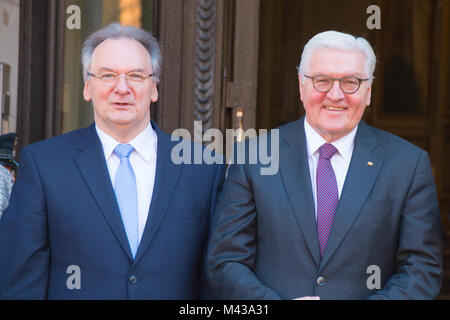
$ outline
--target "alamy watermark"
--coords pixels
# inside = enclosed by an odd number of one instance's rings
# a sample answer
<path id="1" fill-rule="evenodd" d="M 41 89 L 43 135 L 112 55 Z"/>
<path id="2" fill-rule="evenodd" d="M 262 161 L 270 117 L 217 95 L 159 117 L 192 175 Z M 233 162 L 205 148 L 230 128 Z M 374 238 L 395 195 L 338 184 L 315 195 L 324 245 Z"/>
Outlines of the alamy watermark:
<path id="1" fill-rule="evenodd" d="M 367 278 L 366 284 L 368 289 L 371 290 L 377 289 L 377 290 L 381 289 L 381 270 L 379 266 L 377 265 L 371 265 L 367 267 L 366 273 L 371 275 Z"/>
<path id="2" fill-rule="evenodd" d="M 261 164 L 260 175 L 275 175 L 279 169 L 279 129 L 268 130 L 260 128 L 258 137 L 255 129 L 226 129 L 226 145 L 224 149 L 224 137 L 222 132 L 218 129 L 207 129 L 203 134 L 201 121 L 194 121 L 194 141 L 198 143 L 191 143 L 192 138 L 191 134 L 188 130 L 183 128 L 174 130 L 172 134 L 172 141 L 180 141 L 173 148 L 171 154 L 171 159 L 174 164 L 224 164 L 225 162 L 229 164 Z M 238 136 L 242 139 L 249 138 L 246 142 L 240 142 L 235 145 L 234 142 Z M 202 143 L 208 143 L 204 149 Z"/>
<path id="3" fill-rule="evenodd" d="M 66 281 L 66 285 L 69 290 L 73 290 L 75 289 L 80 290 L 81 288 L 81 270 L 79 266 L 77 265 L 71 265 L 67 267 L 66 272 L 66 273 L 70 275 L 67 279 Z"/>
<path id="4" fill-rule="evenodd" d="M 367 7 L 366 13 L 371 15 L 367 18 L 366 24 L 367 28 L 371 30 L 376 29 L 381 29 L 381 10 L 379 6 L 377 5 L 371 5 Z"/>
<path id="5" fill-rule="evenodd" d="M 66 20 L 66 27 L 70 30 L 80 30 L 81 28 L 81 10 L 79 6 L 77 5 L 71 5 L 69 6 L 68 6 L 66 11 L 67 15 L 69 15 Z"/>
<path id="6" fill-rule="evenodd" d="M 66 10 L 68 16 L 66 20 L 66 27 L 70 30 L 81 30 L 81 8 L 77 5 L 69 5 Z M 376 29 L 381 29 L 381 8 L 377 5 L 371 5 L 366 8 L 366 13 L 371 15 L 367 19 L 366 24 L 367 28 L 371 30 Z"/>

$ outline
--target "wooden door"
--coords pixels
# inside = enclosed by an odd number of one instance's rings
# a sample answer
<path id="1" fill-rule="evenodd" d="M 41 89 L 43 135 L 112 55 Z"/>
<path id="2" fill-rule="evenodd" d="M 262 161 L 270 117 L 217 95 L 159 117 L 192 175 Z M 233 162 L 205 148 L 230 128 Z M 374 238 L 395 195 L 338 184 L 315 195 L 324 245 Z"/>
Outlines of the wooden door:
<path id="1" fill-rule="evenodd" d="M 226 0 L 224 3 L 224 23 L 223 68 L 222 103 L 224 107 L 222 117 L 222 129 L 241 128 L 247 131 L 249 129 L 256 129 L 257 93 L 258 63 L 259 37 L 259 29 L 260 25 L 259 12 L 260 0 Z"/>

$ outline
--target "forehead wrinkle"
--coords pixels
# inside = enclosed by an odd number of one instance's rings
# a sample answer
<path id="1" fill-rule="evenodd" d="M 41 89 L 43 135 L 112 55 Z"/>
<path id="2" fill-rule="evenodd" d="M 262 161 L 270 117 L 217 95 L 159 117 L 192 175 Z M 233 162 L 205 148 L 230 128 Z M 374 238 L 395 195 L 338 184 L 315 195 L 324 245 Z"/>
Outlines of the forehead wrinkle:
<path id="1" fill-rule="evenodd" d="M 326 75 L 330 76 L 334 78 L 340 78 L 348 76 L 366 77 L 366 73 L 363 64 L 355 63 L 354 60 L 346 59 L 346 57 L 339 56 L 335 56 L 317 57 L 312 57 L 309 64 L 308 69 L 309 74 L 314 76 L 317 75 Z M 341 60 L 347 60 L 343 64 Z"/>
<path id="2" fill-rule="evenodd" d="M 351 73 L 344 73 L 340 76 L 337 78 L 351 77 L 351 76 L 359 78 L 364 77 L 364 75 L 359 72 L 355 72 Z M 332 76 L 328 74 L 323 72 L 315 72 L 310 75 L 312 76 L 330 76 L 330 77 Z M 333 78 L 335 78 L 334 76 Z"/>
<path id="3" fill-rule="evenodd" d="M 132 61 L 141 60 L 135 56 L 137 55 L 141 56 L 144 55 L 143 64 L 149 68 L 149 72 L 153 72 L 151 59 L 150 55 L 143 45 L 134 39 L 122 38 L 116 39 L 110 38 L 99 44 L 94 50 L 91 60 L 90 67 L 92 67 L 103 62 L 101 60 L 105 60 L 114 64 L 118 64 L 120 68 L 125 68 L 128 62 Z M 146 72 L 138 66 L 131 66 L 128 72 L 133 71 Z M 124 50 L 123 47 L 130 47 L 129 43 L 133 43 L 134 47 L 131 49 Z M 103 65 L 102 68 L 115 72 L 112 68 Z M 100 53 L 103 58 L 98 62 Z M 124 44 L 118 42 L 129 42 Z M 119 50 L 113 50 L 118 47 Z M 122 57 L 125 54 L 126 59 Z"/>

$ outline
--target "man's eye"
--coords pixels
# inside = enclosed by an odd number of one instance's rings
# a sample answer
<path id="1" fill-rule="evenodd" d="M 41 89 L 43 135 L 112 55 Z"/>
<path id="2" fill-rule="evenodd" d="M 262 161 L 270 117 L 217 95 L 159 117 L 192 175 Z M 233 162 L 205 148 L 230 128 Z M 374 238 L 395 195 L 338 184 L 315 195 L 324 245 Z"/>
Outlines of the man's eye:
<path id="1" fill-rule="evenodd" d="M 349 79 L 345 79 L 344 82 L 345 84 L 350 85 L 358 85 L 358 80 L 356 78 L 353 78 Z"/>
<path id="2" fill-rule="evenodd" d="M 129 79 L 136 80 L 143 80 L 144 78 L 143 74 L 137 73 L 130 73 L 127 75 Z"/>
<path id="3" fill-rule="evenodd" d="M 116 78 L 116 75 L 111 73 L 109 74 L 104 74 L 100 76 L 101 78 L 106 79 L 112 79 Z"/>
<path id="4" fill-rule="evenodd" d="M 316 81 L 315 79 L 316 84 L 326 84 L 330 81 L 329 80 L 328 78 L 316 78 Z"/>

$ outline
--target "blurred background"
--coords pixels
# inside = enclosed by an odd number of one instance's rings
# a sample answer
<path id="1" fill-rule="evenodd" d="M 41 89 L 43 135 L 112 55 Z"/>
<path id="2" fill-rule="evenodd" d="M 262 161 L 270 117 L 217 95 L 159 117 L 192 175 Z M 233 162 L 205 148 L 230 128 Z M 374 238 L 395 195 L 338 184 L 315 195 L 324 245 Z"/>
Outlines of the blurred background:
<path id="1" fill-rule="evenodd" d="M 201 121 L 203 131 L 209 128 L 244 128 L 269 129 L 297 119 L 304 113 L 299 97 L 296 68 L 304 45 L 314 34 L 327 30 L 336 30 L 365 37 L 372 45 L 378 58 L 372 92 L 372 103 L 363 117 L 369 124 L 401 136 L 429 152 L 438 191 L 442 218 L 446 232 L 450 233 L 449 213 L 450 207 L 450 0 L 168 0 L 0 0 L 0 49 L 1 133 L 18 132 L 17 151 L 24 145 L 89 125 L 93 119 L 92 106 L 82 99 L 83 83 L 80 60 L 82 43 L 90 33 L 114 21 L 143 28 L 155 35 L 162 45 L 163 64 L 158 103 L 151 106 L 151 117 L 168 133 L 177 128 L 186 128 L 194 132 L 193 120 Z M 446 277 L 440 298 L 450 300 L 450 247 L 446 241 Z M 366 10 L 370 5 L 377 5 L 381 13 L 380 29 L 369 29 L 366 21 L 373 15 Z"/>

